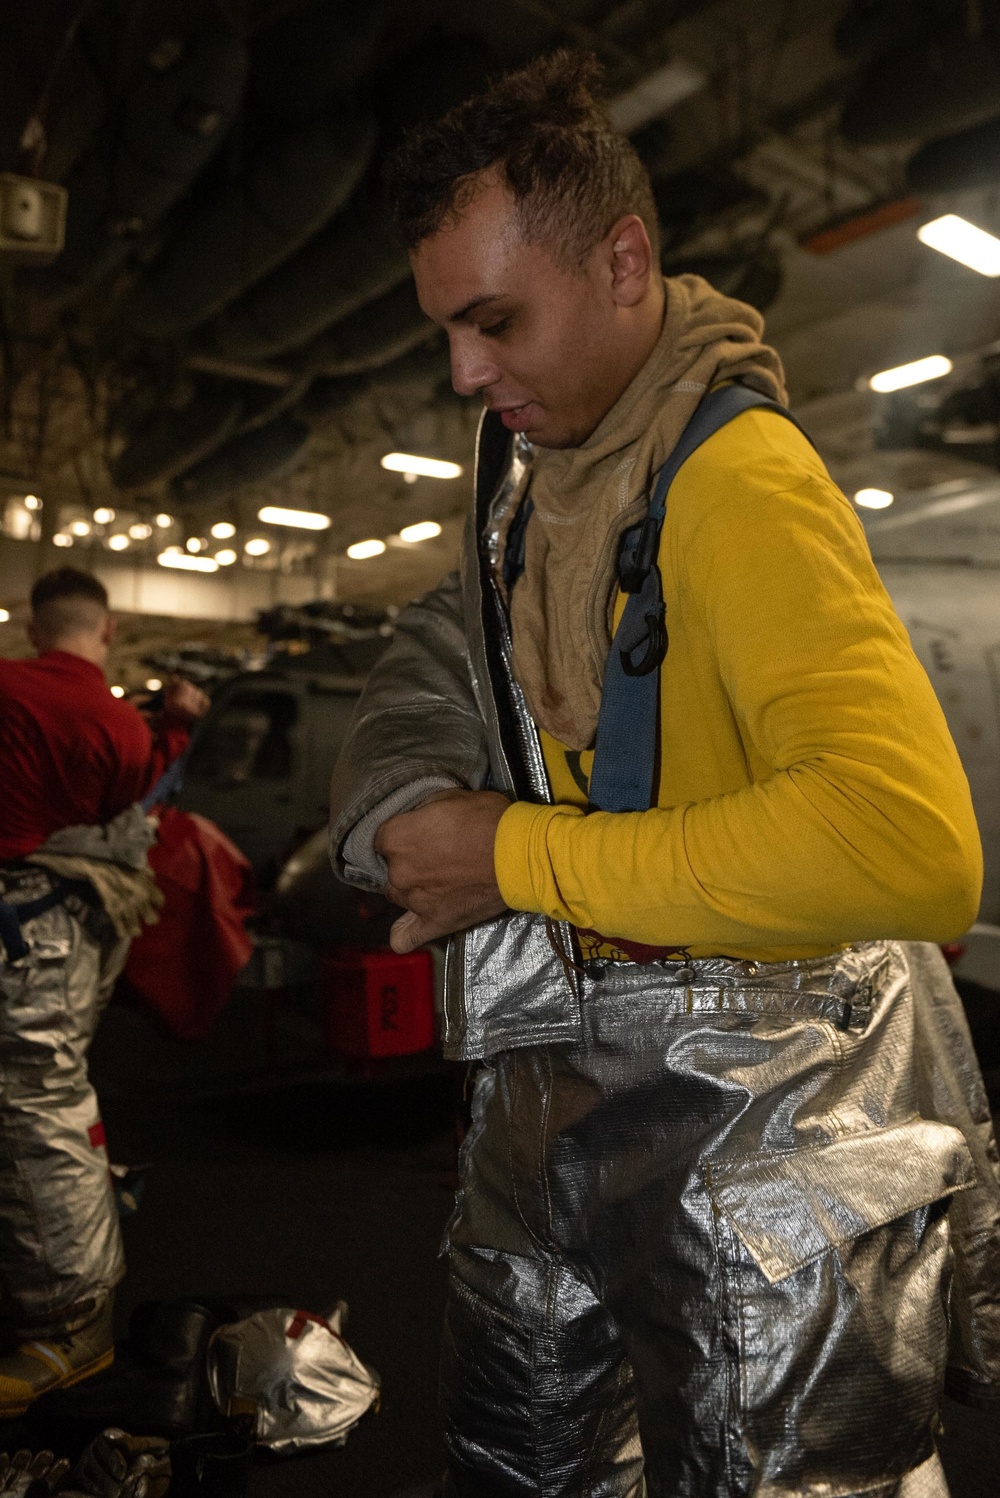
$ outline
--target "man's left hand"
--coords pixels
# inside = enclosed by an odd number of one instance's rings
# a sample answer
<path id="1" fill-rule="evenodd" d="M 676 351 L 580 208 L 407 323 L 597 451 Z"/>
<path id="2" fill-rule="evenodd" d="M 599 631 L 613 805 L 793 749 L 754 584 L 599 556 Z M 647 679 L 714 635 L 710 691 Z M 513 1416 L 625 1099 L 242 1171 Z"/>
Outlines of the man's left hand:
<path id="1" fill-rule="evenodd" d="M 408 912 L 392 926 L 390 941 L 394 951 L 405 954 L 437 937 L 451 934 L 502 914 L 507 908 L 497 885 L 494 870 L 494 845 L 497 826 L 510 801 L 498 792 L 470 792 L 456 789 L 440 793 L 415 810 L 392 818 L 380 828 L 375 838 L 375 848 L 387 860 L 389 879 L 385 894 Z"/>

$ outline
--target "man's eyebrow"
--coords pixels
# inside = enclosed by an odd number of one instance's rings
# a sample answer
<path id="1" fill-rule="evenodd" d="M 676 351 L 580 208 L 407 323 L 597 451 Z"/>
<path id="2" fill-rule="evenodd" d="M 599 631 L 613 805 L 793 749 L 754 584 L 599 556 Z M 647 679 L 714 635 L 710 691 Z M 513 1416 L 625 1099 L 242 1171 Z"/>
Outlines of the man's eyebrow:
<path id="1" fill-rule="evenodd" d="M 446 321 L 451 322 L 459 322 L 465 320 L 472 311 L 487 303 L 501 299 L 501 293 L 488 293 L 472 299 L 466 304 L 447 316 Z"/>

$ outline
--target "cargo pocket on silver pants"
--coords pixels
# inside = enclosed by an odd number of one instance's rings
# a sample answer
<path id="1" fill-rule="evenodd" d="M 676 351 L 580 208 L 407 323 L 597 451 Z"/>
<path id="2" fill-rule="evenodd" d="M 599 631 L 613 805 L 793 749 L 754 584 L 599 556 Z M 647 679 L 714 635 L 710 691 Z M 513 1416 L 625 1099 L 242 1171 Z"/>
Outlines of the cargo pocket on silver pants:
<path id="1" fill-rule="evenodd" d="M 783 1155 L 714 1164 L 708 1179 L 720 1264 L 722 1329 L 730 1381 L 731 1470 L 738 1492 L 761 1498 L 845 1498 L 894 1496 L 899 1477 L 930 1458 L 947 1352 L 951 1254 L 946 1205 L 951 1195 L 976 1183 L 967 1143 L 956 1128 L 916 1118 L 902 1125 Z"/>

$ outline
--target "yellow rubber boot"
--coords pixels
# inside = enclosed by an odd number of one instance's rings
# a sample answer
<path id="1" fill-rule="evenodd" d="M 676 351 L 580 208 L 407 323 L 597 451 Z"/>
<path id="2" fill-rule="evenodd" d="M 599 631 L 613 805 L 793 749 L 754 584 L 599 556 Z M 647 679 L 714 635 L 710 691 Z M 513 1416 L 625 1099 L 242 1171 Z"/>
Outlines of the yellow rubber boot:
<path id="1" fill-rule="evenodd" d="M 14 1351 L 0 1357 L 0 1419 L 16 1418 L 24 1414 L 34 1401 L 51 1390 L 70 1387 L 110 1366 L 114 1357 L 113 1332 L 113 1297 L 109 1296 L 93 1319 L 71 1332 L 24 1340 Z"/>

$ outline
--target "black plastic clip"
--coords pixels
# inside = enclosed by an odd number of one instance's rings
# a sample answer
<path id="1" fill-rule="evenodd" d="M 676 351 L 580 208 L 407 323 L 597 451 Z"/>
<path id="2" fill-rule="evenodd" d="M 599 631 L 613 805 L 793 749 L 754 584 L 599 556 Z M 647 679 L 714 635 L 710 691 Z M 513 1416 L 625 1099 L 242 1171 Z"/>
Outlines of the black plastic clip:
<path id="1" fill-rule="evenodd" d="M 630 677 L 646 675 L 656 670 L 665 658 L 669 642 L 665 619 L 665 606 L 662 602 L 644 616 L 648 632 L 629 649 L 619 648 L 623 672 Z M 645 645 L 644 653 L 638 662 L 633 661 L 636 650 Z"/>
<path id="2" fill-rule="evenodd" d="M 630 594 L 638 593 L 655 562 L 658 552 L 661 521 L 653 516 L 647 516 L 640 525 L 634 544 L 623 547 L 619 562 L 619 586 L 623 592 Z"/>

